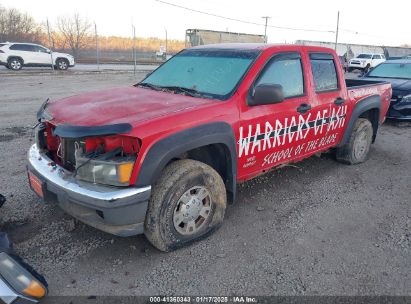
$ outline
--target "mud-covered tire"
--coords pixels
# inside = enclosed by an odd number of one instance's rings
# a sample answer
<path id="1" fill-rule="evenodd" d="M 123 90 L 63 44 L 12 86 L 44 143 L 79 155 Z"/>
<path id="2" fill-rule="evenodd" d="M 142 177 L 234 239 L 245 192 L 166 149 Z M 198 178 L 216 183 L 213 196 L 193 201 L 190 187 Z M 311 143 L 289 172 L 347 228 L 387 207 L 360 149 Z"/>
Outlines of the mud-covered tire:
<path id="1" fill-rule="evenodd" d="M 146 215 L 145 224 L 145 235 L 152 245 L 162 251 L 168 252 L 200 239 L 210 234 L 218 228 L 223 222 L 227 201 L 225 185 L 220 175 L 211 167 L 201 162 L 187 159 L 175 161 L 170 164 L 164 169 L 160 178 L 153 187 L 151 197 Z M 195 233 L 189 235 L 185 235 L 176 230 L 175 221 L 175 213 L 181 202 L 182 197 L 192 189 L 197 187 L 204 188 L 209 192 L 207 198 L 210 202 L 210 207 L 206 218 Z"/>
<path id="2" fill-rule="evenodd" d="M 336 149 L 336 159 L 340 162 L 352 165 L 361 163 L 367 160 L 369 155 L 371 145 L 373 136 L 373 128 L 371 123 L 368 119 L 362 118 L 358 118 L 355 124 L 351 134 L 348 142 L 343 146 Z"/>

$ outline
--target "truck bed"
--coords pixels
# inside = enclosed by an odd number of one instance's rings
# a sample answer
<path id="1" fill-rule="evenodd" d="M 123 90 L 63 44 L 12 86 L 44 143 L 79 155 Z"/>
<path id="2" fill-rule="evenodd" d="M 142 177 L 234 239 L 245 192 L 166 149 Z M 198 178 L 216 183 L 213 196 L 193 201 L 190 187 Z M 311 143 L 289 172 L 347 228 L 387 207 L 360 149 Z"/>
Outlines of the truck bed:
<path id="1" fill-rule="evenodd" d="M 369 86 L 385 84 L 389 83 L 385 81 L 371 80 L 353 79 L 345 79 L 347 89 L 351 89 L 360 88 L 367 86 L 367 87 Z"/>
<path id="2" fill-rule="evenodd" d="M 375 95 L 381 96 L 381 101 L 382 101 L 380 114 L 379 121 L 381 124 L 384 121 L 386 112 L 387 112 L 389 106 L 391 95 L 391 83 L 384 81 L 379 81 L 356 79 L 346 79 L 345 81 L 346 83 L 348 94 L 351 100 L 353 100 L 355 104 L 359 102 L 363 99 Z"/>

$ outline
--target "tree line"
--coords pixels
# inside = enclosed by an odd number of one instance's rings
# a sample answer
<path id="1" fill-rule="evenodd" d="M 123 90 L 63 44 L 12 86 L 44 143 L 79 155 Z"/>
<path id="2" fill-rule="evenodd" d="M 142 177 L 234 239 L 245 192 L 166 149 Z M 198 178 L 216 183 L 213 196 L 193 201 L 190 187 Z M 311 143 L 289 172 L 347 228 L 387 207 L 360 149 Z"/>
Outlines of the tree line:
<path id="1" fill-rule="evenodd" d="M 94 25 L 89 20 L 78 13 L 68 16 L 59 16 L 55 24 L 50 24 L 50 40 L 49 38 L 47 24 L 36 22 L 32 16 L 13 8 L 6 8 L 0 5 L 0 42 L 28 42 L 41 44 L 55 50 L 69 50 L 76 59 L 81 55 L 81 51 L 95 49 L 96 45 L 96 38 L 94 32 Z M 160 46 L 165 44 L 164 39 L 154 38 L 136 38 L 135 42 L 131 37 L 105 36 L 98 36 L 99 50 L 106 51 L 131 51 L 135 43 L 137 51 L 153 52 L 158 51 Z M 174 40 L 168 40 L 168 53 L 174 53 L 184 48 L 184 41 Z"/>

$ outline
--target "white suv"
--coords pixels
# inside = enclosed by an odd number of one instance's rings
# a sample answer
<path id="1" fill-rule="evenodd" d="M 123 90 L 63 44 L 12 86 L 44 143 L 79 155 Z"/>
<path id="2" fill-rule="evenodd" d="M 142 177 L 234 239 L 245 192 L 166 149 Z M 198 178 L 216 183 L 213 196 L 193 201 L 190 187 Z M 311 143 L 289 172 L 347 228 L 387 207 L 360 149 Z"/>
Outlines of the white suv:
<path id="1" fill-rule="evenodd" d="M 74 57 L 69 54 L 54 52 L 38 44 L 26 43 L 13 43 L 7 42 L 5 43 L 0 43 L 0 65 L 4 65 L 8 68 L 14 70 L 20 70 L 24 66 L 51 67 L 51 62 L 53 59 L 53 65 L 60 70 L 65 70 L 75 65 Z"/>
<path id="2" fill-rule="evenodd" d="M 348 69 L 348 73 L 349 72 L 355 69 L 359 69 L 365 72 L 383 62 L 386 61 L 384 54 L 362 53 L 357 56 L 349 61 Z"/>

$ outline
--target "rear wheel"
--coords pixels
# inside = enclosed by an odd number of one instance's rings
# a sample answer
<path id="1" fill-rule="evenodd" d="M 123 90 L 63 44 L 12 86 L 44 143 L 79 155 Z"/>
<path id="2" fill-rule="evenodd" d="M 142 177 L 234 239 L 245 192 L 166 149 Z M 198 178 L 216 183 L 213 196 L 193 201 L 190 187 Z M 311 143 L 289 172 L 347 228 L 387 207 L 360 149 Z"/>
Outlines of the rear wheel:
<path id="1" fill-rule="evenodd" d="M 223 220 L 227 202 L 225 186 L 221 176 L 211 167 L 203 163 L 192 160 L 180 160 L 172 163 L 165 168 L 160 179 L 154 186 L 145 221 L 145 234 L 148 240 L 157 248 L 162 251 L 170 251 L 202 238 L 208 235 L 221 225 Z"/>
<path id="2" fill-rule="evenodd" d="M 10 58 L 8 61 L 8 67 L 12 70 L 18 70 L 22 69 L 23 65 L 23 61 L 19 58 Z"/>
<path id="3" fill-rule="evenodd" d="M 369 155 L 370 147 L 372 142 L 373 130 L 371 122 L 367 119 L 363 118 L 358 118 L 355 124 L 348 142 L 344 146 L 337 148 L 336 153 L 336 157 L 338 161 L 348 164 L 358 164 L 366 161 Z"/>

